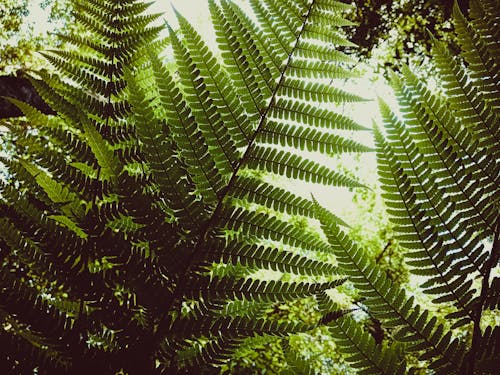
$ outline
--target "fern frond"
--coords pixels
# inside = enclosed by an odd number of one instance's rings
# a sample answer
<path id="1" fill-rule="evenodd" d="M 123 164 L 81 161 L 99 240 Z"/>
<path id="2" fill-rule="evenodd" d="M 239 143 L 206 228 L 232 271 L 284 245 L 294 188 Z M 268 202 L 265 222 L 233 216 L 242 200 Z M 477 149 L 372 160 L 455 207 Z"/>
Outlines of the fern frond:
<path id="1" fill-rule="evenodd" d="M 342 175 L 314 161 L 306 159 L 296 154 L 275 148 L 259 146 L 255 146 L 248 160 L 247 166 L 256 170 L 262 170 L 291 178 L 303 180 L 307 182 L 320 183 L 326 185 L 331 185 L 348 187 L 352 188 L 359 187 L 364 187 L 360 183 L 344 175 Z"/>
<path id="2" fill-rule="evenodd" d="M 276 188 L 256 177 L 269 173 L 294 180 L 355 188 L 362 186 L 358 181 L 306 157 L 306 151 L 327 155 L 365 151 L 369 148 L 334 133 L 337 129 L 358 131 L 366 128 L 334 110 L 339 104 L 363 100 L 359 96 L 335 87 L 332 79 L 353 77 L 350 57 L 335 50 L 336 46 L 352 46 L 337 29 L 350 24 L 337 13 L 347 6 L 336 1 L 250 1 L 251 17 L 233 2 L 209 2 L 219 49 L 212 52 L 196 30 L 178 13 L 179 33 L 169 30 L 175 66 L 171 69 L 156 56 L 164 41 L 155 41 L 161 27 L 149 26 L 159 16 L 143 14 L 149 6 L 133 0 L 75 0 L 75 20 L 86 32 L 63 37 L 70 49 L 45 53 L 59 74 L 38 73 L 34 86 L 57 115 L 47 116 L 24 104 L 18 103 L 35 131 L 12 127 L 25 153 L 17 159 L 5 161 L 11 175 L 6 186 L 0 185 L 0 249 L 8 254 L 9 265 L 28 283 L 40 285 L 40 292 L 52 296 L 43 301 L 47 311 L 59 308 L 77 328 L 70 334 L 67 325 L 58 330 L 61 352 L 71 358 L 71 368 L 60 372 L 138 373 L 153 373 L 159 367 L 170 374 L 220 363 L 240 344 L 262 335 L 283 335 L 308 328 L 255 319 L 267 304 L 307 297 L 343 284 L 335 266 L 327 261 L 331 248 L 319 235 L 285 221 L 289 215 L 299 215 L 304 220 L 314 219 L 313 203 L 283 188 Z M 290 283 L 257 279 L 258 271 L 268 270 L 297 275 L 304 283 Z M 31 316 L 19 313 L 20 324 L 30 324 Z M 328 218 L 345 225 L 331 213 Z M 38 368 L 35 357 L 29 368 Z"/>
<path id="3" fill-rule="evenodd" d="M 193 55 L 201 43 L 197 35 L 197 40 L 193 40 L 189 34 L 185 37 L 191 40 L 191 47 L 189 51 L 182 44 L 172 29 L 169 29 L 171 37 L 172 44 L 178 65 L 180 76 L 187 102 L 191 105 L 191 110 L 198 126 L 206 141 L 208 150 L 214 161 L 217 168 L 224 176 L 233 172 L 233 165 L 238 158 L 236 147 L 233 140 L 232 140 L 220 114 L 210 96 L 211 90 L 215 90 L 212 86 L 216 87 L 217 95 L 220 95 L 220 89 L 215 84 L 214 78 L 210 77 L 210 72 L 202 72 L 202 68 L 207 69 L 208 63 L 204 65 L 203 54 L 197 56 Z M 216 61 L 213 55 L 211 58 L 212 64 Z M 207 76 L 211 78 L 211 82 L 207 80 Z M 205 52 L 209 50 L 204 46 Z M 224 101 L 221 97 L 218 101 Z"/>
<path id="4" fill-rule="evenodd" d="M 497 326 L 494 327 L 488 326 L 482 335 L 481 340 L 481 347 L 479 348 L 480 356 L 477 360 L 477 370 L 486 373 L 495 373 L 497 364 L 500 357 L 500 328 Z"/>
<path id="5" fill-rule="evenodd" d="M 0 340 L 11 345 L 3 347 L 7 356 L 15 354 L 17 350 L 25 351 L 27 362 L 33 361 L 38 362 L 42 369 L 57 371 L 66 370 L 71 367 L 70 356 L 65 347 L 60 344 L 59 337 L 65 335 L 64 331 L 72 328 L 72 321 L 63 313 L 57 310 L 41 298 L 36 290 L 26 284 L 13 279 L 7 270 L 3 270 L 0 274 L 0 283 L 2 290 L 0 297 L 0 312 L 3 323 L 11 327 L 8 331 L 3 329 Z M 23 322 L 19 323 L 15 316 L 23 315 Z M 83 345 L 79 341 L 76 345 Z"/>
<path id="6" fill-rule="evenodd" d="M 406 142 L 396 143 L 406 153 L 403 166 L 394 154 L 393 149 L 387 144 L 378 130 L 375 131 L 375 138 L 379 152 L 377 153 L 380 181 L 384 190 L 383 196 L 386 200 L 387 210 L 397 225 L 396 229 L 399 233 L 398 238 L 403 246 L 410 250 L 406 256 L 414 274 L 428 276 L 428 281 L 423 284 L 425 292 L 438 296 L 433 302 L 454 302 L 459 311 L 452 316 L 457 317 L 467 316 L 472 321 L 471 303 L 475 290 L 471 288 L 472 280 L 468 277 L 471 269 L 480 272 L 487 255 L 479 239 L 474 239 L 473 232 L 469 230 L 470 237 L 463 236 L 456 230 L 457 220 L 453 212 L 454 205 L 449 202 L 437 186 L 433 186 L 429 179 L 423 177 L 431 173 L 418 156 L 418 151 L 407 135 L 399 134 Z M 404 168 L 415 174 L 417 182 L 413 185 L 408 175 L 403 172 Z M 392 123 L 396 131 L 403 132 L 401 124 Z M 388 115 L 387 109 L 382 103 L 382 110 Z M 418 203 L 425 198 L 426 205 Z M 452 268 L 452 260 L 458 262 Z M 459 324 L 468 322 L 463 320 Z"/>
<path id="7" fill-rule="evenodd" d="M 500 278 L 498 277 L 494 277 L 491 282 L 490 289 L 490 291 L 485 301 L 485 308 L 487 308 L 491 310 L 500 309 Z"/>
<path id="8" fill-rule="evenodd" d="M 262 246 L 241 241 L 234 240 L 226 244 L 219 242 L 210 247 L 213 253 L 206 260 L 221 261 L 227 264 L 239 264 L 257 269 L 269 269 L 277 271 L 314 276 L 315 275 L 335 275 L 337 272 L 337 267 L 330 263 L 318 261 L 295 253 L 290 251 L 286 251 L 271 247 Z"/>
<path id="9" fill-rule="evenodd" d="M 280 119 L 292 121 L 305 125 L 322 128 L 330 129 L 353 130 L 369 130 L 350 118 L 331 110 L 320 108 L 311 104 L 284 98 L 279 98 L 273 107 L 270 115 L 273 119 Z"/>
<path id="10" fill-rule="evenodd" d="M 449 50 L 445 47 L 443 43 L 433 39 L 433 55 L 441 77 L 444 82 L 444 88 L 448 98 L 448 102 L 453 110 L 455 115 L 481 140 L 481 146 L 494 150 L 495 145 L 500 141 L 499 129 L 494 125 L 498 123 L 498 114 L 489 106 L 484 106 L 484 94 L 476 89 L 472 85 L 467 71 L 461 65 L 457 58 L 452 56 Z M 494 157 L 497 154 L 491 153 Z"/>
<path id="11" fill-rule="evenodd" d="M 481 180 L 481 188 L 486 192 L 490 191 L 488 184 L 498 184 L 498 177 L 494 162 L 489 153 L 477 149 L 476 143 L 465 127 L 456 122 L 453 116 L 446 107 L 445 103 L 438 97 L 433 95 L 418 79 L 407 67 L 403 67 L 405 92 L 412 93 L 406 96 L 407 100 L 412 106 L 418 117 L 421 121 L 425 121 L 419 114 L 424 111 L 429 117 L 427 121 L 432 121 L 434 125 L 442 132 L 444 137 L 448 140 L 448 145 L 450 152 L 456 153 L 458 157 L 462 159 L 466 170 L 469 166 L 476 170 L 477 175 L 472 176 L 474 179 Z"/>
<path id="12" fill-rule="evenodd" d="M 320 251 L 328 253 L 329 251 L 327 244 L 316 236 L 306 233 L 301 229 L 293 226 L 286 222 L 268 214 L 249 211 L 242 208 L 233 209 L 232 207 L 223 210 L 221 214 L 221 218 L 225 224 L 225 228 L 237 231 L 246 236 L 279 241 L 287 245 L 293 246 L 304 249 Z"/>
<path id="13" fill-rule="evenodd" d="M 375 265 L 360 248 L 347 237 L 334 222 L 330 221 L 325 214 L 325 209 L 318 206 L 317 212 L 322 228 L 328 239 L 343 271 L 365 299 L 364 304 L 370 309 L 370 313 L 389 327 L 397 330 L 393 338 L 407 344 L 407 350 L 413 351 L 428 350 L 420 357 L 423 359 L 436 358 L 429 366 L 443 374 L 460 371 L 465 352 L 465 346 L 456 339 L 451 338 L 451 332 L 443 334 L 444 328 L 442 324 L 437 324 L 436 316 L 429 319 L 429 311 L 421 309 L 419 305 L 415 303 L 414 297 L 407 298 L 405 291 L 391 282 Z"/>
<path id="14" fill-rule="evenodd" d="M 409 125 L 412 138 L 420 140 L 418 144 L 433 171 L 434 178 L 439 178 L 442 183 L 448 186 L 453 200 L 465 217 L 474 218 L 468 222 L 472 225 L 486 226 L 492 234 L 495 213 L 494 204 L 496 192 L 494 186 L 490 185 L 488 181 L 481 183 L 484 174 L 481 169 L 475 168 L 468 159 L 463 160 L 459 158 L 460 152 L 455 146 L 453 140 L 448 140 L 447 136 L 417 99 L 412 98 L 412 94 L 404 89 L 404 84 L 395 77 L 392 85 L 405 113 L 405 123 Z M 488 189 L 484 192 L 477 188 L 478 184 Z M 472 178 L 477 183 L 473 184 L 469 183 Z M 492 169 L 498 168 L 492 165 Z M 471 171 L 476 173 L 471 175 Z"/>
<path id="15" fill-rule="evenodd" d="M 168 206 L 174 210 L 183 227 L 191 227 L 196 228 L 206 215 L 193 193 L 196 188 L 185 177 L 187 173 L 186 166 L 177 155 L 177 147 L 169 130 L 157 118 L 151 105 L 143 100 L 145 94 L 139 95 L 142 89 L 131 79 L 129 83 L 130 93 L 129 99 L 135 114 L 137 133 L 143 143 L 143 151 L 150 170 L 162 194 L 167 200 Z M 155 65 L 161 63 L 154 61 L 155 69 L 159 68 Z"/>
<path id="16" fill-rule="evenodd" d="M 241 316 L 251 318 L 253 319 L 262 318 L 264 311 L 270 304 L 266 302 L 256 301 L 251 301 L 243 299 L 239 300 L 237 299 L 235 300 L 231 300 L 220 307 L 215 311 L 213 311 L 214 314 L 222 316 L 234 317 Z"/>
<path id="17" fill-rule="evenodd" d="M 461 56 L 454 59 L 442 43 L 433 40 L 433 51 L 441 80 L 445 87 L 443 95 L 435 95 L 426 86 L 423 79 L 418 77 L 407 67 L 403 68 L 402 79 L 394 76 L 392 83 L 403 115 L 401 120 L 382 102 L 381 109 L 388 140 L 376 129 L 377 154 L 380 180 L 391 219 L 397 226 L 398 238 L 406 249 L 412 271 L 428 280 L 421 285 L 425 292 L 438 297 L 432 301 L 438 303 L 452 303 L 457 309 L 446 316 L 453 322 L 452 329 L 468 323 L 473 323 L 472 341 L 467 349 L 462 342 L 456 344 L 451 331 L 443 336 L 443 327 L 439 324 L 431 337 L 446 340 L 454 348 L 451 352 L 458 353 L 454 372 L 472 374 L 479 365 L 477 359 L 485 349 L 482 344 L 491 337 L 483 337 L 480 328 L 483 310 L 496 306 L 498 286 L 495 279 L 490 282 L 490 272 L 497 266 L 499 253 L 498 238 L 498 205 L 499 195 L 498 130 L 495 124 L 498 114 L 498 46 L 493 35 L 498 32 L 498 27 L 486 20 L 478 19 L 479 15 L 491 15 L 492 19 L 498 19 L 498 8 L 476 3 L 471 8 L 472 21 L 467 21 L 455 2 L 454 13 L 455 28 L 462 51 Z M 474 278 L 481 278 L 480 291 L 473 289 Z M 431 334 L 437 319 L 431 318 L 427 332 Z M 421 358 L 429 359 L 438 352 L 432 350 Z M 444 358 L 431 364 L 439 367 L 443 364 Z M 425 316 L 421 322 L 429 320 L 426 311 Z"/>
<path id="18" fill-rule="evenodd" d="M 174 353 L 167 351 L 167 362 L 169 365 L 165 366 L 164 374 L 174 371 L 179 368 L 183 368 L 188 372 L 195 372 L 202 368 L 212 368 L 213 370 L 216 365 L 224 363 L 224 359 L 231 355 L 243 341 L 243 337 L 226 337 L 220 334 L 209 339 L 205 339 L 199 341 L 193 340 L 187 341 L 185 346 L 181 347 Z"/>
<path id="19" fill-rule="evenodd" d="M 323 321 L 328 322 L 329 331 L 335 339 L 336 344 L 351 366 L 365 373 L 390 374 L 401 374 L 405 373 L 406 364 L 402 356 L 402 351 L 396 348 L 397 344 L 387 347 L 376 343 L 372 335 L 364 331 L 356 321 L 348 315 L 349 311 L 341 310 L 335 302 L 323 291 L 317 297 L 320 309 L 324 315 Z"/>
<path id="20" fill-rule="evenodd" d="M 226 18 L 234 31 L 237 40 L 241 49 L 240 56 L 245 56 L 251 68 L 252 74 L 260 89 L 264 99 L 271 95 L 274 88 L 276 78 L 279 77 L 278 64 L 273 60 L 273 56 L 269 51 L 269 47 L 265 41 L 265 37 L 262 32 L 246 14 L 241 9 L 231 2 L 221 0 L 222 11 L 226 14 Z M 262 107 L 257 108 L 257 114 L 266 106 L 264 102 Z"/>
<path id="21" fill-rule="evenodd" d="M 176 143 L 182 157 L 187 166 L 187 169 L 198 191 L 209 204 L 215 201 L 223 188 L 222 177 L 215 164 L 208 154 L 208 146 L 191 113 L 190 109 L 187 107 L 179 90 L 175 85 L 172 79 L 159 62 L 153 64 L 153 68 L 160 95 L 160 99 L 169 122 L 169 128 L 172 133 L 172 137 Z"/>
<path id="22" fill-rule="evenodd" d="M 464 16 L 456 3 L 453 9 L 453 16 L 455 28 L 459 43 L 463 51 L 463 56 L 468 65 L 473 84 L 479 91 L 483 91 L 486 99 L 492 100 L 494 110 L 495 110 L 498 116 L 499 100 L 500 102 L 498 85 L 494 82 L 498 79 L 498 63 L 493 56 L 498 60 L 496 43 L 486 42 Z"/>
<path id="23" fill-rule="evenodd" d="M 322 153 L 331 155 L 343 152 L 366 152 L 371 150 L 369 148 L 352 140 L 307 127 L 304 127 L 270 121 L 267 125 L 264 131 L 260 133 L 257 142 L 265 144 L 279 144 L 285 147 L 293 147 L 300 150 L 314 151 L 318 151 Z"/>
<path id="24" fill-rule="evenodd" d="M 335 288 L 345 281 L 341 279 L 322 283 L 307 283 L 303 282 L 299 283 L 292 282 L 292 283 L 277 281 L 266 281 L 250 279 L 235 280 L 229 277 L 227 278 L 215 278 L 211 280 L 207 278 L 200 279 L 189 284 L 186 291 L 186 296 L 193 298 L 200 295 L 207 299 L 208 297 L 217 298 L 246 299 L 267 302 L 272 302 L 285 301 L 291 298 L 301 298 L 313 295 L 324 290 Z"/>
<path id="25" fill-rule="evenodd" d="M 329 331 L 335 339 L 341 353 L 345 355 L 347 361 L 352 367 L 368 373 L 387 374 L 405 374 L 405 362 L 395 354 L 397 353 L 392 347 L 386 348 L 376 344 L 374 339 L 369 333 L 362 331 L 358 323 L 348 316 L 344 316 L 334 320 L 329 326 Z"/>
<path id="26" fill-rule="evenodd" d="M 287 322 L 283 323 L 276 321 L 261 319 L 223 317 L 210 321 L 206 319 L 177 319 L 170 329 L 173 335 L 181 337 L 207 336 L 221 334 L 226 337 L 237 336 L 249 336 L 253 334 L 260 335 L 271 334 L 279 336 L 287 336 L 288 334 L 312 329 L 315 326 L 294 322 Z"/>
<path id="27" fill-rule="evenodd" d="M 238 176 L 235 182 L 232 197 L 245 200 L 246 202 L 259 204 L 279 212 L 291 215 L 299 215 L 311 218 L 315 218 L 314 209 L 314 205 L 312 201 L 301 197 L 287 190 L 275 186 L 253 177 Z M 338 223 L 344 226 L 348 226 L 345 222 L 336 216 L 332 215 Z"/>
<path id="28" fill-rule="evenodd" d="M 264 107 L 262 89 L 260 88 L 264 83 L 256 79 L 252 73 L 251 63 L 247 60 L 246 56 L 240 53 L 242 47 L 231 24 L 220 7 L 212 0 L 208 3 L 213 20 L 218 42 L 222 53 L 222 57 L 232 83 L 234 83 L 236 92 L 240 98 L 242 107 L 247 114 L 243 118 L 240 113 L 239 121 L 235 125 L 240 129 L 239 133 L 243 135 L 245 140 L 249 141 L 251 133 L 250 129 L 246 129 L 249 121 L 255 121 L 259 113 L 260 109 Z"/>

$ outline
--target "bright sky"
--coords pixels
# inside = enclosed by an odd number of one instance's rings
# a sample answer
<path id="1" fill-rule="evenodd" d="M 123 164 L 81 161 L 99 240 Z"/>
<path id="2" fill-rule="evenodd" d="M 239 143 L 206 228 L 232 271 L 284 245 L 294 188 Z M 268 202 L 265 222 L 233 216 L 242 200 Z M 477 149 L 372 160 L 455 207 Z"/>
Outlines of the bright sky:
<path id="1" fill-rule="evenodd" d="M 174 29 L 177 25 L 173 7 L 191 22 L 200 33 L 210 47 L 215 48 L 215 37 L 211 27 L 210 17 L 208 9 L 208 0 L 158 0 L 150 8 L 152 13 L 164 13 L 161 18 L 161 22 L 167 21 Z M 368 77 L 360 79 L 356 82 L 343 83 L 343 88 L 356 93 L 361 96 L 373 100 L 366 103 L 358 103 L 353 106 L 344 106 L 344 114 L 350 116 L 365 126 L 371 128 L 373 119 L 380 124 L 376 96 L 382 97 L 391 104 L 395 102 L 390 94 L 390 90 L 382 79 L 373 80 L 373 74 L 371 81 Z M 314 186 L 299 183 L 294 185 L 297 192 L 306 195 L 313 193 L 320 202 L 341 216 L 354 208 L 351 202 L 352 194 L 345 189 L 320 186 Z M 352 156 L 346 155 L 341 158 L 345 166 L 352 168 L 356 165 L 361 165 L 359 172 L 367 184 L 375 184 L 376 176 L 376 167 L 375 154 L 371 153 L 361 156 L 361 163 L 355 162 Z M 52 27 L 47 21 L 48 15 L 48 10 L 43 10 L 40 6 L 41 0 L 30 0 L 30 17 L 35 32 L 45 33 Z M 373 142 L 371 132 L 364 132 L 359 139 L 362 143 L 372 146 Z M 325 163 L 330 164 L 330 160 L 322 159 Z M 244 0 L 236 0 L 236 2 L 242 4 Z"/>

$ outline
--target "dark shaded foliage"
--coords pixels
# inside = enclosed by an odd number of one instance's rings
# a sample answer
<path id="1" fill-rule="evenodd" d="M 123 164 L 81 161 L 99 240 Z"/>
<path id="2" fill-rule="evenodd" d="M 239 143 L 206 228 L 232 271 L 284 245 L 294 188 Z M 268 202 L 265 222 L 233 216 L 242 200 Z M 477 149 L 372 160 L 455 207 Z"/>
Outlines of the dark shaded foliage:
<path id="1" fill-rule="evenodd" d="M 29 80 L 21 77 L 7 76 L 0 76 L 0 96 L 5 97 L 11 97 L 31 105 L 45 114 L 55 114 L 55 112 L 42 100 Z M 23 115 L 22 112 L 16 105 L 4 98 L 0 98 L 0 118 L 5 118 L 18 117 Z"/>

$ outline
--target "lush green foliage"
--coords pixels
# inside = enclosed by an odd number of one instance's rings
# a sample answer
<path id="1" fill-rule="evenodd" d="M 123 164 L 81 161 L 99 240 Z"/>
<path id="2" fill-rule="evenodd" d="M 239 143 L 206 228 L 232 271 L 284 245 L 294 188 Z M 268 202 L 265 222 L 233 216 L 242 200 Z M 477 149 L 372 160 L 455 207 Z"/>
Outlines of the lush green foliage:
<path id="1" fill-rule="evenodd" d="M 402 65 L 411 61 L 420 61 L 431 54 L 432 38 L 430 33 L 450 43 L 454 52 L 458 53 L 458 47 L 451 31 L 453 27 L 450 21 L 454 0 L 429 1 L 425 0 L 402 1 L 382 0 L 354 0 L 355 11 L 346 17 L 358 24 L 349 30 L 350 39 L 359 46 L 353 52 L 370 59 L 371 63 L 376 64 L 376 70 L 400 69 Z M 458 0 L 459 6 L 463 9 L 468 9 L 468 0 Z"/>
<path id="2" fill-rule="evenodd" d="M 404 252 L 412 277 L 434 301 L 426 307 L 400 283 L 407 275 L 391 272 L 346 234 L 345 223 L 311 200 L 269 183 L 267 176 L 354 188 L 360 186 L 356 179 L 305 157 L 304 151 L 328 155 L 369 150 L 364 146 L 341 136 L 337 130 L 362 131 L 363 127 L 332 110 L 335 104 L 363 100 L 337 88 L 332 82 L 353 77 L 351 59 L 337 49 L 353 48 L 338 27 L 353 26 L 339 15 L 349 7 L 333 0 L 285 1 L 249 1 L 252 17 L 229 1 L 209 2 L 219 49 L 211 52 L 195 29 L 179 14 L 179 31 L 170 30 L 168 41 L 157 40 L 161 28 L 148 26 L 159 16 L 144 13 L 148 6 L 133 0 L 73 1 L 79 33 L 62 36 L 72 49 L 45 53 L 59 75 L 40 72 L 37 90 L 59 115 L 47 117 L 24 103 L 14 101 L 25 113 L 28 126 L 10 123 L 17 147 L 14 158 L 3 158 L 9 172 L 0 186 L 0 320 L 1 370 L 6 373 L 213 373 L 224 362 L 223 371 L 239 371 L 224 361 L 235 352 L 238 359 L 255 350 L 285 350 L 274 358 L 272 369 L 288 374 L 314 373 L 315 366 L 298 353 L 291 340 L 275 341 L 294 332 L 329 330 L 346 362 L 362 373 L 400 374 L 430 368 L 442 374 L 493 372 L 498 358 L 499 327 L 484 327 L 488 314 L 499 310 L 498 252 L 499 142 L 498 1 L 471 2 L 470 22 L 455 8 L 455 28 L 463 56 L 454 58 L 443 43 L 432 39 L 435 65 L 439 73 L 438 90 L 431 89 L 409 68 L 391 78 L 402 116 L 380 102 L 385 131 L 375 129 L 380 182 L 398 242 L 394 246 L 392 236 L 383 251 Z M 355 307 L 346 309 L 335 289 L 340 285 L 354 297 Z M 157 55 L 167 44 L 174 61 L 168 67 Z M 319 218 L 326 239 L 308 228 L 307 222 Z M 290 321 L 281 312 L 295 313 L 298 305 L 301 316 Z M 434 313 L 432 306 L 445 306 L 446 316 Z M 354 311 L 366 313 L 370 318 L 361 323 Z"/>
<path id="3" fill-rule="evenodd" d="M 231 2 L 209 3 L 221 56 L 210 51 L 194 28 L 179 14 L 180 33 L 169 30 L 176 71 L 174 75 L 155 54 L 165 42 L 156 40 L 160 28 L 147 26 L 159 16 L 143 14 L 148 6 L 134 1 L 96 0 L 73 2 L 75 20 L 86 32 L 62 36 L 75 49 L 51 51 L 44 55 L 57 68 L 58 76 L 40 72 L 36 88 L 58 116 L 45 116 L 24 103 L 16 102 L 26 115 L 29 127 L 12 127 L 20 148 L 14 160 L 4 159 L 10 178 L 1 187 L 0 249 L 2 257 L 0 310 L 4 327 L 0 335 L 3 367 L 6 372 L 71 373 L 116 373 L 191 372 L 220 361 L 256 335 L 283 335 L 316 327 L 319 321 L 304 325 L 259 318 L 272 302 L 304 298 L 335 287 L 343 283 L 330 259 L 331 247 L 320 237 L 287 222 L 295 216 L 313 218 L 315 205 L 309 200 L 265 183 L 260 176 L 267 173 L 311 182 L 350 187 L 361 186 L 357 181 L 302 156 L 301 150 L 327 154 L 364 151 L 368 148 L 335 134 L 336 129 L 363 130 L 362 126 L 320 104 L 360 101 L 359 97 L 336 88 L 328 80 L 351 77 L 350 58 L 334 48 L 349 44 L 336 29 L 350 23 L 339 16 L 346 4 L 328 0 L 290 2 L 250 1 L 256 21 Z M 258 270 L 277 270 L 291 275 L 289 282 L 258 279 Z M 313 275 L 309 282 L 293 281 L 294 277 Z"/>
<path id="4" fill-rule="evenodd" d="M 33 69 L 38 69 L 50 66 L 37 54 L 40 50 L 49 48 L 57 45 L 61 47 L 60 42 L 54 34 L 62 29 L 70 29 L 75 26 L 71 21 L 67 0 L 45 0 L 35 5 L 33 0 L 3 0 L 0 4 L 0 75 L 12 74 L 16 71 L 18 75 L 26 71 Z M 48 23 L 50 26 L 50 35 L 46 32 L 40 32 L 32 23 L 34 20 L 39 22 L 42 20 L 35 19 L 31 13 L 37 6 L 48 14 Z"/>
<path id="5" fill-rule="evenodd" d="M 388 212 L 396 228 L 398 242 L 405 248 L 405 256 L 411 272 L 416 275 L 423 292 L 432 296 L 434 304 L 444 304 L 451 310 L 443 319 L 422 306 L 397 283 L 390 280 L 356 243 L 352 242 L 337 224 L 327 219 L 323 209 L 318 208 L 319 218 L 342 269 L 358 290 L 370 314 L 381 322 L 387 335 L 387 342 L 375 345 L 372 337 L 358 327 L 355 321 L 348 317 L 332 322 L 331 331 L 340 341 L 340 347 L 351 356 L 352 365 L 369 373 L 405 373 L 405 352 L 416 351 L 426 367 L 443 374 L 494 373 L 493 363 L 498 363 L 499 326 L 483 328 L 485 311 L 498 309 L 498 263 L 500 250 L 499 229 L 499 119 L 498 25 L 491 21 L 499 18 L 498 1 L 472 3 L 471 21 L 466 20 L 456 5 L 454 12 L 457 37 L 463 51 L 461 57 L 455 59 L 441 42 L 434 40 L 433 54 L 443 91 L 435 94 L 406 66 L 401 77 L 393 76 L 392 83 L 400 106 L 401 116 L 396 115 L 382 100 L 380 105 L 386 136 L 379 129 L 375 130 L 379 177 Z M 465 336 L 457 329 L 468 325 L 470 334 Z"/>

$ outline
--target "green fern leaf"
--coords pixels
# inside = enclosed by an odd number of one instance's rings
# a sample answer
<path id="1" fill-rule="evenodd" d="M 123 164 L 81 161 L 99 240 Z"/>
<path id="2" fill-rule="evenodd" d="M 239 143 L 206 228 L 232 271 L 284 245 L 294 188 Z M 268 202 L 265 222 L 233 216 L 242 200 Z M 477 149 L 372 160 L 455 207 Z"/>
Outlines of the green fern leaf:
<path id="1" fill-rule="evenodd" d="M 187 102 L 191 104 L 191 110 L 199 128 L 206 139 L 209 153 L 213 158 L 218 169 L 223 175 L 233 173 L 233 165 L 238 158 L 237 152 L 234 142 L 230 137 L 227 129 L 220 114 L 209 96 L 214 88 L 212 87 L 216 83 L 207 82 L 207 77 L 203 75 L 199 60 L 203 61 L 202 55 L 198 56 L 198 59 L 193 55 L 201 42 L 198 35 L 196 40 L 192 40 L 189 52 L 182 44 L 172 29 L 169 29 L 176 59 L 179 66 L 179 72 L 186 97 Z M 217 94 L 220 95 L 220 89 L 216 90 Z M 207 47 L 203 46 L 205 51 L 208 53 Z M 216 60 L 212 57 L 212 64 Z M 186 37 L 191 39 L 191 35 Z"/>
<path id="2" fill-rule="evenodd" d="M 220 261 L 226 264 L 238 264 L 257 269 L 269 269 L 277 271 L 313 276 L 318 275 L 335 275 L 337 272 L 337 267 L 330 263 L 317 261 L 290 251 L 285 251 L 275 248 L 246 243 L 242 241 L 234 240 L 226 244 L 219 242 L 211 246 L 212 258 L 206 260 Z"/>
<path id="3" fill-rule="evenodd" d="M 199 130 L 191 113 L 183 100 L 183 96 L 175 85 L 169 74 L 165 74 L 165 69 L 158 63 L 154 63 L 153 68 L 155 75 L 155 79 L 160 91 L 160 99 L 169 122 L 169 128 L 186 165 L 191 178 L 200 194 L 206 199 L 209 204 L 215 201 L 222 188 L 222 178 L 214 163 L 210 158 L 208 154 L 208 146 L 205 144 L 203 135 Z"/>
<path id="4" fill-rule="evenodd" d="M 341 268 L 365 299 L 364 303 L 370 308 L 370 312 L 378 319 L 384 322 L 387 327 L 398 328 L 395 339 L 402 342 L 412 343 L 406 348 L 411 351 L 419 351 L 428 348 L 425 358 L 431 356 L 438 357 L 439 361 L 433 362 L 433 366 L 443 373 L 460 370 L 466 347 L 456 339 L 451 339 L 451 333 L 443 335 L 443 325 L 436 325 L 436 318 L 428 319 L 429 314 L 428 310 L 420 311 L 420 306 L 414 302 L 414 297 L 407 298 L 405 292 L 387 278 L 366 255 L 363 250 L 357 247 L 339 228 L 334 222 L 328 220 L 324 209 L 318 206 L 318 216 L 323 229 L 338 260 Z"/>
<path id="5" fill-rule="evenodd" d="M 298 155 L 289 152 L 268 147 L 256 146 L 253 150 L 247 165 L 249 167 L 258 170 L 262 169 L 280 175 L 284 175 L 289 178 L 293 178 L 315 183 L 320 183 L 326 185 L 332 185 L 348 187 L 352 188 L 357 187 L 363 187 L 358 182 L 350 178 L 340 174 L 316 162 L 304 158 Z"/>

